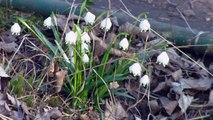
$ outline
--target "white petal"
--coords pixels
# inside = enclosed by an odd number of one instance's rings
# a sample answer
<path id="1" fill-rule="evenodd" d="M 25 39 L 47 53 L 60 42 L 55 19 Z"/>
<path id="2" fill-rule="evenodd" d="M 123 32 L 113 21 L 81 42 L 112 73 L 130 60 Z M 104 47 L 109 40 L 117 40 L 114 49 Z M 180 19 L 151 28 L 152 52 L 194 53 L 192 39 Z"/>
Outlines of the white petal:
<path id="1" fill-rule="evenodd" d="M 82 59 L 83 63 L 85 63 L 89 62 L 89 58 L 87 54 L 84 54 Z"/>
<path id="2" fill-rule="evenodd" d="M 168 55 L 165 51 L 163 52 L 159 55 L 158 55 L 157 59 L 157 63 L 162 64 L 165 68 L 166 64 L 167 66 L 169 62 L 169 56 Z"/>
<path id="3" fill-rule="evenodd" d="M 140 80 L 140 87 L 141 85 L 145 86 L 149 84 L 150 83 L 150 79 L 149 79 L 148 75 L 144 75 Z"/>
<path id="4" fill-rule="evenodd" d="M 83 32 L 82 37 L 81 38 L 83 42 L 90 43 L 91 39 L 89 35 L 87 34 L 89 33 Z"/>
<path id="5" fill-rule="evenodd" d="M 143 21 L 142 19 L 139 26 L 141 31 L 145 31 L 146 32 L 148 30 L 150 30 L 150 24 L 148 20 L 147 19 L 143 19 Z"/>
<path id="6" fill-rule="evenodd" d="M 21 29 L 20 25 L 17 23 L 13 23 L 15 24 L 11 26 L 11 33 L 16 35 L 20 35 Z"/>
<path id="7" fill-rule="evenodd" d="M 52 19 L 53 18 L 49 17 L 45 19 L 43 25 L 48 28 L 50 29 L 53 25 L 54 27 L 53 21 L 52 23 Z"/>
<path id="8" fill-rule="evenodd" d="M 104 18 L 106 19 L 102 20 L 100 27 L 101 29 L 105 29 L 104 28 L 108 31 L 111 27 L 112 26 L 112 22 L 111 22 L 110 18 Z"/>
<path id="9" fill-rule="evenodd" d="M 90 52 L 89 51 L 89 47 L 86 43 L 82 42 L 81 47 L 82 53 Z"/>
<path id="10" fill-rule="evenodd" d="M 119 44 L 120 48 L 122 48 L 124 50 L 128 49 L 129 44 L 127 38 L 123 38 L 120 42 Z"/>
<path id="11" fill-rule="evenodd" d="M 88 23 L 92 25 L 93 24 L 94 24 L 96 16 L 90 12 L 87 12 L 87 13 L 84 18 L 84 19 L 86 23 L 87 25 Z"/>
<path id="12" fill-rule="evenodd" d="M 67 33 L 65 37 L 65 43 L 68 44 L 75 44 L 77 40 L 77 33 L 75 33 L 72 31 L 71 31 Z"/>
<path id="13" fill-rule="evenodd" d="M 129 72 L 133 74 L 133 76 L 141 76 L 141 67 L 139 63 L 135 63 L 129 67 Z"/>

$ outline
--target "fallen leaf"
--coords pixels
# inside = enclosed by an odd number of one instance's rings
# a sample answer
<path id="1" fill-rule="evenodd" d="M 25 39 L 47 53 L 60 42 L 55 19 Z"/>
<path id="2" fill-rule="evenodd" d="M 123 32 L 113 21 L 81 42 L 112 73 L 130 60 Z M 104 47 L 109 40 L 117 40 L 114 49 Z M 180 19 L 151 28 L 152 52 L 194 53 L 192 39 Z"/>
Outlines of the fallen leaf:
<path id="1" fill-rule="evenodd" d="M 183 113 L 186 112 L 187 109 L 191 103 L 194 97 L 192 96 L 186 95 L 183 93 L 182 93 L 179 100 L 178 99 L 178 104 L 181 109 L 181 110 Z"/>
<path id="2" fill-rule="evenodd" d="M 171 74 L 174 80 L 177 81 L 182 78 L 182 70 L 180 69 L 172 73 Z"/>
<path id="3" fill-rule="evenodd" d="M 1 65 L 0 66 L 0 89 L 1 91 L 5 91 L 8 86 L 9 82 L 11 79 L 9 76 L 10 75 L 7 75 L 5 71 Z"/>
<path id="4" fill-rule="evenodd" d="M 165 110 L 168 115 L 171 115 L 177 106 L 178 102 L 173 100 L 169 100 L 168 98 L 164 97 L 160 97 L 160 101 L 162 105 L 162 106 Z"/>
<path id="5" fill-rule="evenodd" d="M 56 94 L 57 93 L 60 92 L 65 79 L 67 72 L 67 70 L 63 70 L 56 72 L 55 76 L 56 76 L 55 88 L 54 86 L 55 89 Z"/>
<path id="6" fill-rule="evenodd" d="M 19 99 L 17 99 L 9 94 L 10 93 L 6 93 L 7 97 L 7 98 L 12 104 L 12 105 L 16 106 L 20 106 L 22 104 L 17 100 Z"/>
<path id="7" fill-rule="evenodd" d="M 158 100 L 151 100 L 150 103 L 151 113 L 154 114 L 160 111 L 162 107 L 161 107 L 157 101 Z"/>
<path id="8" fill-rule="evenodd" d="M 191 78 L 187 79 L 182 79 L 179 81 L 181 85 L 181 88 L 184 89 L 193 89 L 201 91 L 205 91 L 209 89 L 210 89 L 212 82 L 213 84 L 213 79 L 207 78 L 208 77 L 204 78 L 196 79 Z"/>
<path id="9" fill-rule="evenodd" d="M 117 101 L 114 103 L 111 101 L 106 101 L 106 103 L 104 115 L 106 120 L 121 120 L 125 118 L 126 116 L 127 118 L 127 114 L 126 112 L 123 108 L 119 101 Z"/>
<path id="10" fill-rule="evenodd" d="M 164 89 L 165 87 L 166 89 L 167 84 L 166 86 L 166 82 L 160 82 L 156 88 L 151 92 L 154 92 L 155 93 L 160 91 Z"/>
<path id="11" fill-rule="evenodd" d="M 8 53 L 15 52 L 17 49 L 18 45 L 14 42 L 9 43 L 1 42 L 0 43 L 0 49 L 1 49 Z"/>
<path id="12" fill-rule="evenodd" d="M 0 77 L 9 77 L 9 75 L 7 75 L 5 71 L 1 65 L 0 66 Z"/>

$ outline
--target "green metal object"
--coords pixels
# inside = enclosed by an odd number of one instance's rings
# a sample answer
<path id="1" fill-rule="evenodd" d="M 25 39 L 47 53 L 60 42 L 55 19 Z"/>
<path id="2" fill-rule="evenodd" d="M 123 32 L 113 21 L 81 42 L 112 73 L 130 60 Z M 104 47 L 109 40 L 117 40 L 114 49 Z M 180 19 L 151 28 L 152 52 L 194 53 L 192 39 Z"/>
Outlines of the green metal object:
<path id="1" fill-rule="evenodd" d="M 164 37 L 169 40 L 175 43 L 176 46 L 190 46 L 189 49 L 194 51 L 192 52 L 201 53 L 207 53 L 213 55 L 213 33 L 211 32 L 206 32 L 202 34 L 200 34 L 201 32 L 197 30 L 193 30 L 193 32 L 190 30 L 186 28 L 173 25 L 152 20 L 150 20 L 151 25 L 152 29 L 153 29 L 159 33 Z M 70 9 L 70 5 L 67 3 L 61 0 L 0 0 L 0 6 L 2 6 L 19 10 L 26 11 L 32 11 L 43 15 L 48 16 L 53 12 L 61 14 L 68 14 Z M 128 21 L 132 23 L 136 21 L 124 13 L 120 11 L 112 15 L 117 16 L 119 24 L 122 24 Z M 98 15 L 104 11 L 104 10 L 100 9 L 92 8 L 90 9 L 94 14 Z M 75 12 L 75 14 L 79 14 L 79 8 L 77 8 Z"/>

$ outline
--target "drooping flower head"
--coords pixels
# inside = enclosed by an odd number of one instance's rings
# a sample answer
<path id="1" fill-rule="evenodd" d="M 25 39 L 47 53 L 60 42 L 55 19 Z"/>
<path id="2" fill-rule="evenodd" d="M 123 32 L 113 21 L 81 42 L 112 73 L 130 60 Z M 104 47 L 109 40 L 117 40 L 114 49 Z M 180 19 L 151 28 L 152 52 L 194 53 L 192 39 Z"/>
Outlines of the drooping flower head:
<path id="1" fill-rule="evenodd" d="M 96 16 L 90 12 L 87 12 L 84 18 L 84 19 L 86 23 L 87 24 L 91 24 L 92 26 L 95 22 L 95 20 Z"/>
<path id="2" fill-rule="evenodd" d="M 129 42 L 128 42 L 127 38 L 124 38 L 120 41 L 119 46 L 119 47 L 123 49 L 123 50 L 127 50 L 129 46 Z"/>
<path id="3" fill-rule="evenodd" d="M 65 43 L 68 44 L 72 45 L 73 43 L 75 46 L 77 39 L 77 33 L 72 31 L 71 31 L 67 33 L 66 34 L 65 39 Z"/>
<path id="4" fill-rule="evenodd" d="M 133 74 L 133 76 L 141 76 L 141 69 L 142 71 L 140 64 L 139 63 L 135 63 L 129 67 L 129 72 Z"/>
<path id="5" fill-rule="evenodd" d="M 87 32 L 83 32 L 82 35 L 81 39 L 83 43 L 84 42 L 89 43 L 91 42 L 91 39 Z"/>
<path id="6" fill-rule="evenodd" d="M 12 35 L 15 34 L 16 35 L 20 35 L 21 29 L 20 25 L 17 23 L 13 23 L 15 24 L 11 26 L 11 31 Z"/>
<path id="7" fill-rule="evenodd" d="M 82 58 L 83 63 L 88 63 L 89 62 L 89 58 L 87 54 L 84 54 Z"/>
<path id="8" fill-rule="evenodd" d="M 150 30 L 150 24 L 148 20 L 146 19 L 144 19 L 140 21 L 139 27 L 141 31 L 145 31 L 146 32 L 148 30 Z"/>
<path id="9" fill-rule="evenodd" d="M 159 55 L 158 55 L 157 59 L 157 63 L 162 64 L 165 68 L 166 64 L 167 66 L 169 62 L 169 56 L 168 55 L 165 51 L 163 52 Z"/>
<path id="10" fill-rule="evenodd" d="M 150 83 L 150 79 L 149 79 L 148 75 L 144 75 L 140 80 L 140 86 L 143 85 L 144 87 Z"/>
<path id="11" fill-rule="evenodd" d="M 106 18 L 102 20 L 100 26 L 101 29 L 106 29 L 107 32 L 110 28 L 111 28 L 112 24 L 111 20 L 109 19 L 111 18 Z"/>
<path id="12" fill-rule="evenodd" d="M 54 26 L 53 21 L 52 23 L 52 19 L 53 18 L 49 17 L 45 19 L 43 23 L 43 25 L 49 29 L 53 26 Z"/>

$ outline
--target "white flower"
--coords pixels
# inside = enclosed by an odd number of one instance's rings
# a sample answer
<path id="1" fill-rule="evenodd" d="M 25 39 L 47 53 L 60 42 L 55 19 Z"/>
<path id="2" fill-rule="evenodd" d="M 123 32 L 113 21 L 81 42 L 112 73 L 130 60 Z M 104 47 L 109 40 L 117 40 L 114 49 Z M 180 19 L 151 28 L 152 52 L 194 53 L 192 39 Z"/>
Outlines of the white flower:
<path id="1" fill-rule="evenodd" d="M 71 32 L 66 33 L 65 39 L 65 43 L 68 44 L 75 44 L 77 40 L 77 33 L 74 33 L 73 31 L 69 31 Z"/>
<path id="2" fill-rule="evenodd" d="M 140 64 L 139 63 L 135 63 L 129 67 L 129 72 L 134 74 L 132 75 L 134 76 L 141 76 L 141 69 L 142 71 Z"/>
<path id="3" fill-rule="evenodd" d="M 157 63 L 162 64 L 165 68 L 166 64 L 167 66 L 169 62 L 169 56 L 168 55 L 165 51 L 163 52 L 159 55 L 158 55 L 157 59 Z"/>
<path id="4" fill-rule="evenodd" d="M 128 49 L 129 44 L 127 38 L 123 38 L 120 42 L 119 44 L 120 48 L 122 48 L 124 50 Z"/>
<path id="5" fill-rule="evenodd" d="M 107 32 L 111 27 L 112 25 L 110 18 L 106 18 L 103 20 L 102 21 L 100 25 L 100 28 L 103 29 L 105 28 Z"/>
<path id="6" fill-rule="evenodd" d="M 150 79 L 149 79 L 148 75 L 144 75 L 140 80 L 140 87 L 141 85 L 145 86 L 149 84 L 150 83 Z"/>
<path id="7" fill-rule="evenodd" d="M 81 47 L 82 53 L 85 53 L 89 51 L 89 47 L 86 43 L 82 42 Z"/>
<path id="8" fill-rule="evenodd" d="M 89 62 L 89 58 L 87 54 L 84 54 L 82 58 L 83 63 L 85 63 Z"/>
<path id="9" fill-rule="evenodd" d="M 81 38 L 82 42 L 90 43 L 91 39 L 87 32 L 83 32 L 83 33 Z"/>
<path id="10" fill-rule="evenodd" d="M 87 12 L 84 18 L 84 19 L 87 25 L 88 23 L 92 25 L 93 24 L 94 24 L 96 16 L 90 12 Z"/>
<path id="11" fill-rule="evenodd" d="M 49 17 L 45 19 L 43 23 L 43 25 L 49 29 L 53 26 L 54 26 L 53 21 L 52 23 L 52 19 L 53 18 Z"/>
<path id="12" fill-rule="evenodd" d="M 21 28 L 18 23 L 13 23 L 15 24 L 11 26 L 11 31 L 12 35 L 15 34 L 16 35 L 20 35 L 21 29 Z"/>
<path id="13" fill-rule="evenodd" d="M 139 26 L 141 31 L 145 31 L 146 32 L 148 30 L 150 30 L 150 24 L 148 20 L 147 19 L 143 19 L 143 21 L 142 19 Z"/>

